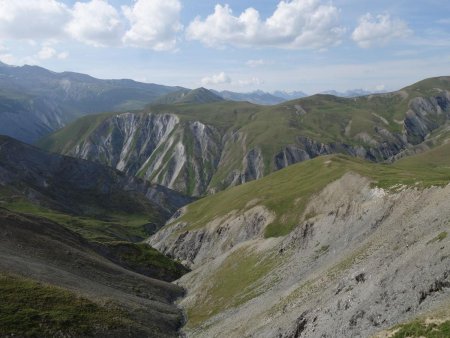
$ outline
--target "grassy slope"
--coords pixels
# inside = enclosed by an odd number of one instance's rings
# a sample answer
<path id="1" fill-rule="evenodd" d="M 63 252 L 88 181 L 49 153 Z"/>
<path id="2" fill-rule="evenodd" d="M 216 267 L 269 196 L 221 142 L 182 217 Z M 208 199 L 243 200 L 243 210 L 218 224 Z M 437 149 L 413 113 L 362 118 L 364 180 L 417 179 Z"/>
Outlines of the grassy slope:
<path id="1" fill-rule="evenodd" d="M 325 156 L 291 166 L 267 176 L 262 179 L 238 186 L 194 202 L 188 208 L 188 212 L 176 222 L 183 221 L 190 223 L 189 229 L 193 229 L 202 227 L 215 218 L 222 216 L 233 210 L 244 211 L 251 200 L 258 199 L 259 203 L 274 211 L 277 216 L 276 220 L 266 228 L 266 237 L 280 236 L 288 234 L 298 223 L 303 213 L 305 207 L 312 195 L 318 192 L 328 184 L 342 176 L 345 172 L 352 171 L 372 179 L 377 186 L 387 188 L 400 184 L 405 185 L 413 185 L 420 184 L 420 186 L 443 185 L 450 182 L 450 144 L 446 144 L 425 153 L 401 160 L 392 165 L 384 164 L 375 164 L 341 155 Z"/>
<path id="2" fill-rule="evenodd" d="M 45 137 L 40 141 L 38 143 L 39 147 L 57 153 L 64 153 L 77 145 L 80 141 L 84 139 L 104 120 L 109 117 L 115 115 L 112 113 L 103 113 L 103 114 L 83 116 L 72 123 L 67 127 L 61 129 Z"/>
<path id="3" fill-rule="evenodd" d="M 256 297 L 266 291 L 261 280 L 272 270 L 281 263 L 280 257 L 272 254 L 258 254 L 247 248 L 240 248 L 227 257 L 211 280 L 203 286 L 203 292 L 195 299 L 195 303 L 190 305 L 187 309 L 188 327 L 194 327 L 205 321 L 209 318 L 227 309 L 238 306 Z"/>
<path id="4" fill-rule="evenodd" d="M 145 112 L 177 114 L 184 121 L 198 120 L 206 124 L 213 125 L 223 133 L 230 131 L 239 131 L 246 135 L 244 147 L 248 150 L 257 147 L 261 148 L 265 161 L 265 174 L 272 172 L 274 168 L 273 158 L 284 146 L 296 143 L 297 136 L 305 136 L 324 143 L 341 142 L 350 145 L 362 145 L 361 133 L 377 138 L 375 127 L 386 129 L 392 132 L 402 132 L 402 124 L 410 99 L 419 96 L 427 97 L 438 94 L 437 88 L 450 89 L 450 81 L 448 77 L 428 79 L 417 83 L 398 92 L 354 98 L 341 98 L 328 95 L 317 95 L 272 106 L 261 106 L 244 102 L 231 102 L 227 101 L 202 104 L 155 105 L 148 108 Z M 83 118 L 40 141 L 39 146 L 48 150 L 63 153 L 71 149 L 84 139 L 105 119 L 113 115 L 103 114 Z M 231 169 L 241 168 L 244 149 L 224 149 L 229 155 L 226 162 L 219 168 L 212 179 L 211 186 L 215 187 L 228 176 Z"/>
<path id="5" fill-rule="evenodd" d="M 102 250 L 112 261 L 116 262 L 120 265 L 137 272 L 154 278 L 170 282 L 179 278 L 190 271 L 181 264 L 169 258 L 150 246 L 144 243 L 133 243 L 121 241 L 115 241 L 113 242 L 106 242 L 102 243 L 103 248 Z"/>
<path id="6" fill-rule="evenodd" d="M 64 332 L 66 336 L 81 336 L 92 335 L 96 333 L 122 327 L 127 324 L 127 315 L 118 309 L 101 306 L 66 290 L 20 277 L 0 274 L 0 292 L 2 299 L 0 303 L 0 336 L 20 336 L 47 337 L 59 335 Z"/>
<path id="7" fill-rule="evenodd" d="M 447 185 L 450 181 L 450 143 L 433 149 L 426 153 L 403 159 L 394 164 L 376 164 L 340 155 L 321 157 L 286 168 L 258 180 L 235 187 L 197 201 L 187 207 L 189 211 L 176 222 L 188 221 L 190 229 L 201 228 L 213 219 L 234 210 L 242 212 L 250 201 L 258 199 L 258 204 L 263 204 L 276 213 L 278 219 L 266 228 L 266 237 L 285 235 L 297 225 L 302 217 L 310 217 L 303 214 L 305 206 L 313 194 L 321 190 L 329 183 L 337 179 L 347 172 L 356 172 L 373 180 L 374 185 L 387 189 L 397 189 L 399 184 L 420 188 L 435 185 Z M 211 279 L 203 283 L 201 296 L 187 307 L 188 320 L 187 327 L 197 328 L 213 316 L 226 310 L 240 305 L 255 297 L 277 281 L 271 271 L 281 264 L 282 257 L 271 251 L 254 250 L 251 245 L 238 248 L 225 259 Z M 448 322 L 437 325 L 427 326 L 422 322 L 413 322 L 401 326 L 395 337 L 426 336 L 433 330 L 439 330 L 429 337 L 447 337 L 440 333 L 448 331 Z M 330 275 L 338 273 L 367 253 L 363 247 L 329 271 Z M 448 234 L 444 231 L 431 241 L 440 241 L 446 238 Z M 328 246 L 317 247 L 317 257 L 328 250 Z M 302 285 L 298 292 L 307 292 L 308 285 Z"/>
<path id="8" fill-rule="evenodd" d="M 391 337 L 394 338 L 413 338 L 417 337 L 438 338 L 443 338 L 450 337 L 450 320 L 440 323 L 432 323 L 428 324 L 423 321 L 418 320 L 410 323 L 400 325 L 395 332 Z"/>
<path id="9" fill-rule="evenodd" d="M 0 190 L 0 206 L 16 212 L 26 213 L 46 218 L 63 225 L 73 231 L 78 233 L 88 240 L 102 242 L 121 240 L 136 241 L 145 239 L 148 235 L 144 228 L 144 224 L 151 222 L 152 218 L 151 214 L 145 213 L 115 213 L 109 209 L 109 213 L 104 209 L 105 217 L 69 214 L 34 204 L 24 197 L 14 193 L 9 189 L 2 187 Z"/>
<path id="10" fill-rule="evenodd" d="M 22 197 L 14 196 L 3 187 L 0 191 L 0 206 L 11 211 L 41 217 L 57 223 L 77 233 L 93 244 L 112 261 L 128 269 L 151 277 L 168 281 L 176 280 L 189 271 L 184 266 L 160 253 L 146 244 L 137 242 L 142 241 L 150 235 L 143 225 L 152 221 L 151 215 L 143 213 L 110 213 L 107 218 L 100 219 L 94 216 L 78 215 L 72 215 L 33 204 Z"/>

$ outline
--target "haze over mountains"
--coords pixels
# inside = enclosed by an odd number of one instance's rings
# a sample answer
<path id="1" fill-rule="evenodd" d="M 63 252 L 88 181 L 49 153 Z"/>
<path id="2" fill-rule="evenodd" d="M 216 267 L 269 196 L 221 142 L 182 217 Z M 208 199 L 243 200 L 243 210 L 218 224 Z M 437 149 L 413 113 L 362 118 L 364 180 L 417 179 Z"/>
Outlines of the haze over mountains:
<path id="1" fill-rule="evenodd" d="M 192 90 L 179 87 L 172 87 L 154 84 L 142 83 L 131 80 L 104 80 L 96 79 L 88 75 L 70 72 L 57 73 L 37 66 L 26 66 L 21 67 L 9 66 L 0 62 L 0 133 L 14 137 L 25 142 L 32 143 L 47 134 L 62 127 L 80 117 L 86 115 L 104 112 L 134 110 L 144 108 L 147 104 L 176 103 L 203 103 L 217 101 L 221 99 L 236 101 L 246 101 L 257 104 L 271 105 L 306 96 L 303 92 L 280 92 L 269 93 L 258 91 L 247 93 L 237 93 L 228 91 L 203 93 L 206 97 L 196 96 L 195 92 L 181 100 L 181 96 L 186 94 Z M 213 99 L 214 94 L 219 97 Z"/>

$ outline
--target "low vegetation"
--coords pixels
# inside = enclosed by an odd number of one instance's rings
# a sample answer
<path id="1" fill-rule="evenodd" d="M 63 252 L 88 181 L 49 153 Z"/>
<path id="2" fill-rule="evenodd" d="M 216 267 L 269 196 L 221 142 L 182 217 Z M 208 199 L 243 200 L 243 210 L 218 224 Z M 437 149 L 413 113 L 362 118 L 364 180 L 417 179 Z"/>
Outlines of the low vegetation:
<path id="1" fill-rule="evenodd" d="M 110 308 L 96 304 L 71 292 L 55 287 L 20 277 L 0 274 L 0 292 L 1 296 L 0 309 L 0 336 L 48 337 L 53 336 L 79 336 L 94 335 L 95 333 L 122 327 L 127 324 L 127 315 L 122 311 L 115 308 Z"/>
<path id="2" fill-rule="evenodd" d="M 390 337 L 395 338 L 417 338 L 421 337 L 432 338 L 445 338 L 450 337 L 450 320 L 438 323 L 426 323 L 420 320 L 417 320 L 410 323 L 401 325 L 394 331 L 395 333 Z"/>
<path id="3" fill-rule="evenodd" d="M 188 269 L 181 264 L 169 258 L 150 246 L 144 243 L 133 243 L 120 241 L 102 243 L 108 257 L 119 264 L 132 270 L 154 278 L 169 281 L 176 280 L 189 271 Z"/>
<path id="4" fill-rule="evenodd" d="M 429 241 L 428 244 L 439 242 L 443 241 L 446 237 L 447 239 L 448 233 L 446 231 L 442 231 L 444 232 L 439 233 L 436 237 Z"/>
<path id="5" fill-rule="evenodd" d="M 274 237 L 286 235 L 301 221 L 306 206 L 312 196 L 322 190 L 325 186 L 339 178 L 347 172 L 355 172 L 372 180 L 374 186 L 387 189 L 393 189 L 405 186 L 420 188 L 436 185 L 441 186 L 450 183 L 450 143 L 436 148 L 423 154 L 403 159 L 393 164 L 377 164 L 358 159 L 340 155 L 323 156 L 291 166 L 267 176 L 259 180 L 235 187 L 197 201 L 189 205 L 187 213 L 176 222 L 187 222 L 190 226 L 185 230 L 201 228 L 215 218 L 226 215 L 232 210 L 236 210 L 242 214 L 249 202 L 257 198 L 261 204 L 277 214 L 275 221 L 267 226 L 265 233 L 265 237 Z"/>
<path id="6" fill-rule="evenodd" d="M 207 319 L 225 310 L 242 304 L 256 297 L 266 290 L 262 287 L 263 283 L 263 279 L 270 271 L 274 269 L 280 258 L 270 255 L 261 255 L 246 248 L 242 248 L 237 250 L 229 256 L 214 275 L 213 280 L 208 281 L 203 285 L 204 291 L 201 295 L 201 299 L 196 299 L 195 304 L 190 305 L 187 310 L 189 321 L 187 325 L 193 327 L 203 322 Z"/>

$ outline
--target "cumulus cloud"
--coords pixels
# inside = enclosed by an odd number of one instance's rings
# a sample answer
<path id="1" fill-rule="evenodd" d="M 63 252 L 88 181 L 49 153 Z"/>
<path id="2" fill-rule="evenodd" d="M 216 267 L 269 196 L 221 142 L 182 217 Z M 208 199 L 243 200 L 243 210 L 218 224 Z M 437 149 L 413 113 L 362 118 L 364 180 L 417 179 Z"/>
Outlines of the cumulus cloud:
<path id="1" fill-rule="evenodd" d="M 42 39 L 53 38 L 61 35 L 62 31 L 61 27 L 64 27 L 70 16 L 70 12 L 66 5 L 56 0 L 24 0 L 18 1 L 4 0 L 0 0 L 0 37 L 11 39 Z"/>
<path id="2" fill-rule="evenodd" d="M 412 33 L 405 22 L 399 19 L 393 18 L 388 14 L 383 14 L 375 16 L 369 13 L 368 13 L 359 19 L 359 24 L 352 33 L 352 38 L 361 48 L 367 48 L 378 45 L 383 45 L 394 39 L 404 38 Z"/>
<path id="3" fill-rule="evenodd" d="M 330 3 L 322 5 L 321 0 L 294 0 L 279 2 L 275 11 L 268 19 L 262 20 L 258 11 L 253 8 L 248 8 L 238 16 L 234 15 L 229 5 L 216 5 L 214 12 L 203 20 L 198 17 L 188 25 L 186 34 L 188 39 L 200 41 L 208 46 L 219 47 L 230 45 L 252 47 L 276 47 L 301 49 L 305 48 L 320 49 L 339 44 L 344 30 L 339 24 L 339 10 Z"/>
<path id="4" fill-rule="evenodd" d="M 231 83 L 231 78 L 224 72 L 220 72 L 220 73 L 205 77 L 201 79 L 202 86 L 203 85 L 215 85 Z"/>
<path id="5" fill-rule="evenodd" d="M 114 45 L 120 42 L 121 35 L 123 32 L 123 25 L 120 20 L 118 11 L 105 0 L 93 0 L 89 2 L 79 2 L 75 3 L 71 12 L 71 19 L 65 28 L 66 32 L 72 37 L 77 40 L 93 46 L 101 46 Z"/>
<path id="6" fill-rule="evenodd" d="M 167 50 L 171 50 L 175 48 L 177 40 L 177 34 L 182 28 L 180 21 L 181 4 L 179 0 L 137 0 L 133 6 L 123 6 L 122 8 L 125 15 L 131 25 L 130 29 L 126 32 L 123 38 L 124 43 L 134 46 L 149 48 L 160 51 Z"/>
<path id="7" fill-rule="evenodd" d="M 60 0 L 22 0 L 18 1 L 0 0 L 0 38 L 12 40 L 26 40 L 34 42 L 44 42 L 48 40 L 60 40 L 74 39 L 83 43 L 97 47 L 125 45 L 159 50 L 171 50 L 176 47 L 177 35 L 182 29 L 180 21 L 181 4 L 180 0 L 135 0 L 132 5 L 119 8 L 114 7 L 106 0 L 77 1 L 71 6 L 66 5 Z"/>

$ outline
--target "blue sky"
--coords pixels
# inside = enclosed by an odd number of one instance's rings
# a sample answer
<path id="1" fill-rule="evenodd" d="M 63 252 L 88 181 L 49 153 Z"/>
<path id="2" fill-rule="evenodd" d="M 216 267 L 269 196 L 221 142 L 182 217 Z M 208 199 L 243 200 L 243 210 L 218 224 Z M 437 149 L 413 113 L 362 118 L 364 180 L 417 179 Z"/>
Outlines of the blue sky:
<path id="1" fill-rule="evenodd" d="M 91 0 L 87 1 L 59 0 L 0 0 L 0 60 L 13 65 L 35 64 L 57 71 L 67 70 L 86 73 L 102 78 L 130 78 L 140 81 L 183 86 L 193 88 L 201 86 L 245 92 L 257 89 L 272 90 L 300 90 L 311 94 L 329 89 L 342 90 L 358 88 L 370 90 L 394 90 L 427 77 L 450 74 L 450 2 L 443 0 L 411 1 L 393 0 L 389 1 L 341 0 L 328 1 L 316 0 L 257 1 L 217 0 Z"/>

